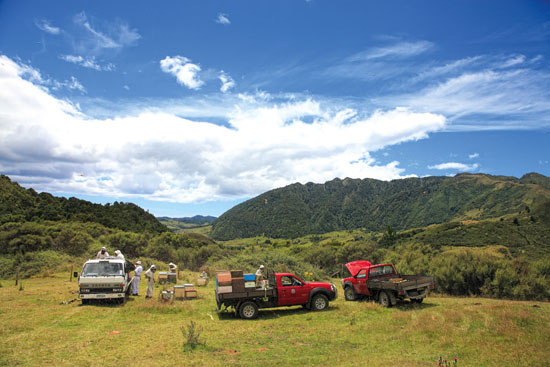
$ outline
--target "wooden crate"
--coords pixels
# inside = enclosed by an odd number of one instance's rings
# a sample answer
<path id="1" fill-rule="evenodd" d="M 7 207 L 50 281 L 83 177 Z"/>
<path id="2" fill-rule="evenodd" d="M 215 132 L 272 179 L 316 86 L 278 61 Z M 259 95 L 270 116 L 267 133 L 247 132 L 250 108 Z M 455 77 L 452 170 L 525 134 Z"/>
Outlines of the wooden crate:
<path id="1" fill-rule="evenodd" d="M 245 288 L 244 278 L 233 278 L 231 282 L 231 285 L 234 292 L 244 292 Z"/>
<path id="2" fill-rule="evenodd" d="M 231 270 L 230 272 L 232 280 L 234 278 L 243 278 L 243 271 L 241 270 Z"/>
<path id="3" fill-rule="evenodd" d="M 185 288 L 185 298 L 188 299 L 197 298 L 197 291 L 193 288 Z"/>
<path id="4" fill-rule="evenodd" d="M 217 282 L 218 286 L 231 286 L 231 273 L 227 271 L 220 271 L 216 273 L 217 277 Z"/>
<path id="5" fill-rule="evenodd" d="M 185 298 L 185 288 L 184 286 L 180 286 L 176 285 L 175 287 L 174 285 L 174 298 L 178 299 L 182 299 Z"/>

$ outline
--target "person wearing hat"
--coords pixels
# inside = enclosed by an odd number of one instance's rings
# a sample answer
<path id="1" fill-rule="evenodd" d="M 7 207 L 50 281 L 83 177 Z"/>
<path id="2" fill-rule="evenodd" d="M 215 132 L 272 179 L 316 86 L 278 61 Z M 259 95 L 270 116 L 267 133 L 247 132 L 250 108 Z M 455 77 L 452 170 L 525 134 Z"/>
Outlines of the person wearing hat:
<path id="1" fill-rule="evenodd" d="M 109 256 L 108 252 L 107 252 L 105 247 L 102 247 L 100 251 L 97 253 L 96 258 L 97 259 L 101 259 L 105 258 Z"/>
<path id="2" fill-rule="evenodd" d="M 265 277 L 264 272 L 264 265 L 260 265 L 255 274 L 256 286 L 256 288 L 262 288 L 263 284 L 263 281 Z"/>
<path id="3" fill-rule="evenodd" d="M 145 275 L 148 281 L 146 293 L 146 298 L 152 298 L 153 296 L 153 288 L 155 281 L 154 274 L 156 270 L 156 266 L 155 265 L 151 265 L 151 267 L 146 271 Z"/>
<path id="4" fill-rule="evenodd" d="M 134 270 L 134 275 L 132 285 L 132 292 L 133 296 L 138 296 L 139 290 L 139 283 L 141 278 L 141 274 L 143 270 L 141 263 L 141 261 L 137 261 L 136 263 L 136 267 Z"/>
<path id="5" fill-rule="evenodd" d="M 176 275 L 176 281 L 178 280 L 178 276 L 177 267 L 174 263 L 170 262 L 169 265 L 169 269 L 170 273 L 175 273 Z"/>
<path id="6" fill-rule="evenodd" d="M 115 250 L 115 252 L 114 253 L 117 258 L 125 259 L 123 258 L 125 258 L 123 254 L 122 254 L 120 250 Z"/>

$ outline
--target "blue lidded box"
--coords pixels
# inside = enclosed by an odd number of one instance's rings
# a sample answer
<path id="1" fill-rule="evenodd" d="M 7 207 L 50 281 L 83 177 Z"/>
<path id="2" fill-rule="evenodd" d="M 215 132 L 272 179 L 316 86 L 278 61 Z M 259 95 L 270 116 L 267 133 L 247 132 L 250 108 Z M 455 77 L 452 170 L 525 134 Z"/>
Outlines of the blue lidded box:
<path id="1" fill-rule="evenodd" d="M 244 280 L 245 282 L 250 281 L 255 281 L 255 275 L 253 274 L 244 274 Z"/>

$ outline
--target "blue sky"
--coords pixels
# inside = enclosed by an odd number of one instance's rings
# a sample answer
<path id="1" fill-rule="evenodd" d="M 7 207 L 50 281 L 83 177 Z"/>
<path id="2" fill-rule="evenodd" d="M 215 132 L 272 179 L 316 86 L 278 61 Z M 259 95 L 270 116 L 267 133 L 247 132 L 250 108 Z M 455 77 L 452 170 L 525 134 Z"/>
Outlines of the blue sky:
<path id="1" fill-rule="evenodd" d="M 533 171 L 550 176 L 550 5 L 549 1 L 361 1 L 281 0 L 271 1 L 79 1 L 0 1 L 0 171 L 27 188 L 99 202 L 132 201 L 158 216 L 219 215 L 236 204 L 266 191 L 292 183 L 323 182 L 339 177 L 390 179 L 471 172 L 518 177 Z"/>

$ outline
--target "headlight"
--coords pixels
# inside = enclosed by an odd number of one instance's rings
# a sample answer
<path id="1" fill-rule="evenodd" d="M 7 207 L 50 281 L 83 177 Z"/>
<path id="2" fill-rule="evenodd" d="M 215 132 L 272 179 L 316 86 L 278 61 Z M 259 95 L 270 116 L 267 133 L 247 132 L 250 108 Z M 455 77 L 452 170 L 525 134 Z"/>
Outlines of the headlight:
<path id="1" fill-rule="evenodd" d="M 80 288 L 80 292 L 83 293 L 89 293 L 90 291 L 90 289 L 88 288 Z"/>
<path id="2" fill-rule="evenodd" d="M 113 288 L 113 290 L 111 291 L 116 292 L 122 292 L 122 288 Z"/>

